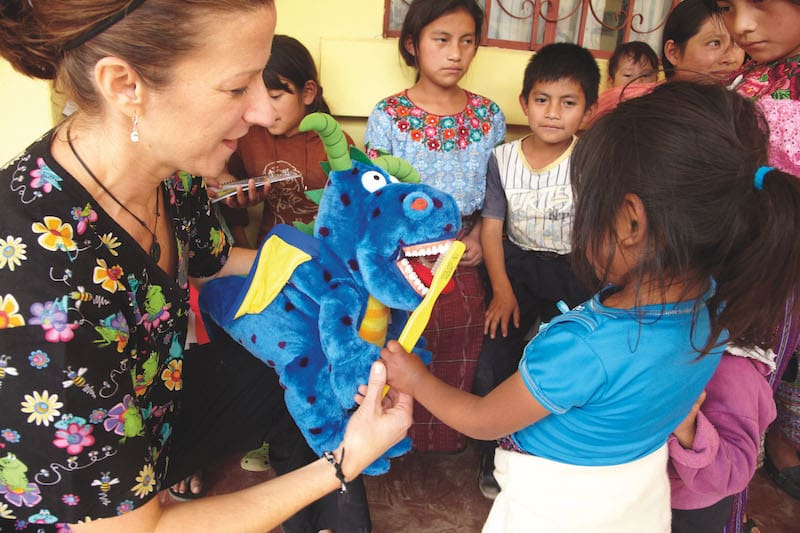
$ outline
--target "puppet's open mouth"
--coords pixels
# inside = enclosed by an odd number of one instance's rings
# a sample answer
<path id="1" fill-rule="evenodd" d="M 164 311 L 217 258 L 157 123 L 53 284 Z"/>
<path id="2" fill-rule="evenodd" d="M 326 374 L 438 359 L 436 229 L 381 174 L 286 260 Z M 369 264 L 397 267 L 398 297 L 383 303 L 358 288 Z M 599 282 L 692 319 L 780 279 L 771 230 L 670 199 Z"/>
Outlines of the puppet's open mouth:
<path id="1" fill-rule="evenodd" d="M 396 263 L 403 276 L 419 295 L 424 296 L 428 291 L 438 266 L 437 259 L 443 256 L 454 240 L 448 239 L 440 241 L 402 247 Z M 451 278 L 441 293 L 451 292 L 454 287 L 454 282 Z"/>

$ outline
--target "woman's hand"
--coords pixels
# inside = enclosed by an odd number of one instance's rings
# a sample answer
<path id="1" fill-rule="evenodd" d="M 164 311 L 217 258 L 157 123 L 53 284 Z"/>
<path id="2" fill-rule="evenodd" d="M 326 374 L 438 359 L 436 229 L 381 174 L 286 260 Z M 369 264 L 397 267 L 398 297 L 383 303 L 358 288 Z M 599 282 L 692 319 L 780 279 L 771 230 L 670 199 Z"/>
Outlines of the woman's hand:
<path id="1" fill-rule="evenodd" d="M 371 368 L 368 385 L 361 385 L 355 399 L 359 406 L 348 423 L 342 443 L 345 453 L 342 463 L 343 472 L 348 480 L 353 479 L 364 469 L 405 436 L 412 421 L 413 399 L 409 396 L 391 388 L 386 396 L 382 398 L 387 376 L 387 369 L 381 361 L 376 361 Z"/>

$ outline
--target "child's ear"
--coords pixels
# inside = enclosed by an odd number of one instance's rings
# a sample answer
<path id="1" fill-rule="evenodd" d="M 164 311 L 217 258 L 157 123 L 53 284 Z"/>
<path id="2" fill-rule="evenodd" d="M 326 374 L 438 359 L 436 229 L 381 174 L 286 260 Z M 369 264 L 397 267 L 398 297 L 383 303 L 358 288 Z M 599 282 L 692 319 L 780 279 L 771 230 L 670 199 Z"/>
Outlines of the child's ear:
<path id="1" fill-rule="evenodd" d="M 592 118 L 598 107 L 598 104 L 596 100 L 594 103 L 585 110 L 582 122 L 582 124 L 584 124 Z"/>
<path id="2" fill-rule="evenodd" d="M 528 99 L 526 95 L 520 94 L 519 97 L 519 102 L 521 106 L 523 112 L 527 117 L 528 111 Z"/>
<path id="3" fill-rule="evenodd" d="M 415 57 L 416 56 L 414 42 L 412 36 L 407 36 L 404 42 L 404 47 L 407 52 L 411 55 Z"/>
<path id="4" fill-rule="evenodd" d="M 617 214 L 617 219 L 615 225 L 615 229 L 619 245 L 627 247 L 632 247 L 637 246 L 644 242 L 647 229 L 647 219 L 644 205 L 641 199 L 638 195 L 631 193 L 627 193 L 624 198 L 621 206 Z"/>
<path id="5" fill-rule="evenodd" d="M 311 105 L 315 100 L 320 89 L 319 85 L 313 80 L 307 80 L 303 86 L 301 91 L 302 101 L 305 106 Z"/>

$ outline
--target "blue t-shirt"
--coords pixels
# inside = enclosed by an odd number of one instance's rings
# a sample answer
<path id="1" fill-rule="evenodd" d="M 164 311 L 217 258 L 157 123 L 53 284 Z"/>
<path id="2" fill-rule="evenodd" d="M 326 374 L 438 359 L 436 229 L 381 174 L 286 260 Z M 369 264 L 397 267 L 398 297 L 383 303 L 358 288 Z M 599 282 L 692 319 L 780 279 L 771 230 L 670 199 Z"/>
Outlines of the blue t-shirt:
<path id="1" fill-rule="evenodd" d="M 519 367 L 522 378 L 531 393 L 551 414 L 536 423 L 513 434 L 512 438 L 520 448 L 534 455 L 569 464 L 592 466 L 623 464 L 644 457 L 664 444 L 669 435 L 686 416 L 716 369 L 724 349 L 723 344 L 698 360 L 698 352 L 706 343 L 710 331 L 709 314 L 705 302 L 713 293 L 713 284 L 696 307 L 694 301 L 639 307 L 632 311 L 603 306 L 600 294 L 571 311 L 556 318 L 539 333 L 527 347 Z"/>

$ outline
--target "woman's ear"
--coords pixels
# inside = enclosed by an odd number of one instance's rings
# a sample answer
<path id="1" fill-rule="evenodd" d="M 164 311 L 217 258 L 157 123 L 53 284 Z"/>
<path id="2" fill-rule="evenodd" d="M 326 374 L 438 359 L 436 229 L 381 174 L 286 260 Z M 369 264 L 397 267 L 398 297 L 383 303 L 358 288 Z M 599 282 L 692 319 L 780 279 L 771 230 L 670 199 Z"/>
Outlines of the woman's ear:
<path id="1" fill-rule="evenodd" d="M 664 55 L 675 68 L 677 68 L 677 66 L 680 61 L 681 56 L 681 52 L 680 47 L 676 44 L 674 40 L 670 39 L 665 42 L 663 51 Z"/>
<path id="2" fill-rule="evenodd" d="M 307 80 L 303 86 L 301 92 L 302 101 L 305 106 L 308 106 L 312 104 L 316 98 L 320 90 L 319 85 L 313 80 Z"/>
<path id="3" fill-rule="evenodd" d="M 141 105 L 143 96 L 144 86 L 137 72 L 131 67 L 129 63 L 117 57 L 108 56 L 101 59 L 96 63 L 94 68 L 95 82 L 99 92 L 105 102 L 109 105 L 116 108 L 124 114 L 132 117 Z"/>

